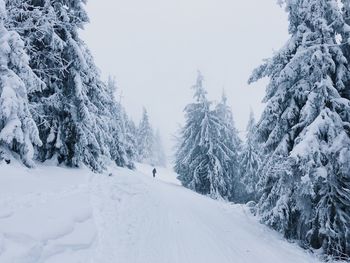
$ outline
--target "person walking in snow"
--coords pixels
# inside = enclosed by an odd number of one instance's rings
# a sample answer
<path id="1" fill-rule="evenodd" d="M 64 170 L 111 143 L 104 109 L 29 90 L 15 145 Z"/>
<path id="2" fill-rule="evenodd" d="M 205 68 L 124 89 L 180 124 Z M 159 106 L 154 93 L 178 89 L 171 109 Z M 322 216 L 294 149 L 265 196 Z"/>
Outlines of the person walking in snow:
<path id="1" fill-rule="evenodd" d="M 154 178 L 157 172 L 156 168 L 154 168 L 152 172 L 153 174 L 153 176 Z"/>

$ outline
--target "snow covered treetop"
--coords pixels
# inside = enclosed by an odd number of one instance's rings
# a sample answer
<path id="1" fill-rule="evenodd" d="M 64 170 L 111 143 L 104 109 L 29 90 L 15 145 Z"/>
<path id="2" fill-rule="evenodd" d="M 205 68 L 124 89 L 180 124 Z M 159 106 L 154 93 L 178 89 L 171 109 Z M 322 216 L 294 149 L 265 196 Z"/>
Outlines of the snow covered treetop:
<path id="1" fill-rule="evenodd" d="M 204 78 L 200 71 L 198 71 L 197 76 L 196 84 L 191 87 L 195 90 L 194 97 L 198 102 L 202 102 L 206 100 L 206 96 L 207 92 L 203 87 L 203 84 Z"/>

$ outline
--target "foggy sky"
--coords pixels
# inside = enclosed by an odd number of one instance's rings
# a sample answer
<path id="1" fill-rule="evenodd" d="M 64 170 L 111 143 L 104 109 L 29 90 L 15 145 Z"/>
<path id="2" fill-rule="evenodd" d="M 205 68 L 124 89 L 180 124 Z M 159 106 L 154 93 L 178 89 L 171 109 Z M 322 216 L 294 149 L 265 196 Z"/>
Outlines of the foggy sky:
<path id="1" fill-rule="evenodd" d="M 138 123 L 144 105 L 147 109 L 153 126 L 160 129 L 166 148 L 170 150 L 172 136 L 176 131 L 179 123 L 183 123 L 183 110 L 186 104 L 192 101 L 192 91 L 190 87 L 195 83 L 197 70 L 201 71 L 205 79 L 204 83 L 212 100 L 219 100 L 224 88 L 233 111 L 236 127 L 241 131 L 245 130 L 249 115 L 250 107 L 254 110 L 257 120 L 264 106 L 261 102 L 265 92 L 266 80 L 250 86 L 246 82 L 253 69 L 261 63 L 263 59 L 269 57 L 286 42 L 288 36 L 287 27 L 287 16 L 282 8 L 276 4 L 277 0 L 117 0 L 88 0 L 87 9 L 91 22 L 81 34 L 93 53 L 97 65 L 105 78 L 109 75 L 114 75 L 122 92 L 122 102 L 131 116 Z"/>

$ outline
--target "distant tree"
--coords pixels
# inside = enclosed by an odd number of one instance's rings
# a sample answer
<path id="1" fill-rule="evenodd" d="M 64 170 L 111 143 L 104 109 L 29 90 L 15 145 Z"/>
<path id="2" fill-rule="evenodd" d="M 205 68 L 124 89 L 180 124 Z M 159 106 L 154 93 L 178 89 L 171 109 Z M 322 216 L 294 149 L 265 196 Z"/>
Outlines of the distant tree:
<path id="1" fill-rule="evenodd" d="M 130 168 L 134 168 L 134 163 L 137 159 L 138 152 L 137 151 L 137 128 L 135 124 L 131 118 L 127 115 L 125 111 L 124 111 L 125 131 L 125 147 L 126 153 L 128 157 L 129 163 L 127 166 Z"/>
<path id="2" fill-rule="evenodd" d="M 137 131 L 137 147 L 138 157 L 137 157 L 139 162 L 151 163 L 152 162 L 153 152 L 153 142 L 154 144 L 153 130 L 149 120 L 148 114 L 146 109 L 144 107 L 142 118 Z"/>
<path id="3" fill-rule="evenodd" d="M 227 124 L 234 125 L 226 119 L 227 108 L 223 109 L 225 105 L 221 105 L 215 110 L 210 110 L 211 102 L 207 100 L 206 91 L 203 86 L 203 77 L 199 72 L 196 83 L 193 87 L 195 102 L 187 105 L 185 109 L 185 116 L 186 122 L 181 131 L 175 162 L 175 170 L 179 175 L 179 179 L 184 186 L 202 194 L 209 195 L 214 198 L 223 198 L 227 199 L 231 196 L 233 181 L 233 170 L 228 169 L 236 160 L 230 158 L 235 155 L 231 148 L 232 138 L 225 137 L 223 131 L 227 131 Z"/>
<path id="4" fill-rule="evenodd" d="M 253 111 L 251 111 L 248 123 L 246 130 L 246 141 L 242 153 L 240 162 L 241 172 L 241 179 L 249 198 L 253 200 L 257 201 L 259 195 L 258 192 L 259 175 L 258 171 L 261 164 L 260 159 L 258 146 L 258 142 L 256 140 L 256 127 L 254 115 Z"/>
<path id="5" fill-rule="evenodd" d="M 153 158 L 153 165 L 155 165 L 165 167 L 166 165 L 166 156 L 163 145 L 162 139 L 159 130 L 158 129 L 154 135 L 153 144 L 153 154 L 152 152 Z"/>

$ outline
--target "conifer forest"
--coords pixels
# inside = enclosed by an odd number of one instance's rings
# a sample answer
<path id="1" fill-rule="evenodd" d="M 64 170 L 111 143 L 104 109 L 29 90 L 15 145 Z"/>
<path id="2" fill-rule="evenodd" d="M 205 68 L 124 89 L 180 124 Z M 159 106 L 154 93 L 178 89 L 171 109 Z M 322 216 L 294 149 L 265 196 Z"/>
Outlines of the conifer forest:
<path id="1" fill-rule="evenodd" d="M 0 263 L 40 263 L 67 262 L 126 263 L 287 262 L 350 262 L 350 0 L 282 0 L 244 3 L 206 0 L 133 2 L 80 0 L 0 0 Z M 216 83 L 210 70 L 219 58 L 230 60 L 235 57 L 232 68 L 222 60 L 228 80 L 244 79 L 246 86 L 237 88 Z M 233 57 L 221 39 L 222 35 L 243 46 L 236 49 L 232 46 Z M 224 24 L 232 18 L 236 26 L 230 31 L 219 27 L 220 13 Z M 123 12 L 134 24 L 112 22 Z M 103 17 L 112 21 L 102 28 L 94 22 Z M 113 52 L 125 53 L 126 60 L 114 60 Z M 249 14 L 245 6 L 266 5 Z M 270 22 L 282 30 L 256 27 Z M 102 51 L 110 58 L 103 68 Z M 137 41 L 122 38 L 131 32 Z M 246 76 L 239 69 L 240 65 L 250 71 Z M 112 37 L 116 40 L 112 49 L 108 43 Z M 199 58 L 195 65 L 192 60 L 197 52 Z M 264 44 L 271 51 L 266 58 Z M 277 26 L 282 18 L 286 26 Z M 115 17 L 104 13 L 108 8 Z M 174 44 L 170 35 L 180 40 Z M 241 95 L 240 88 L 251 95 Z M 156 41 L 163 49 L 152 46 Z M 148 53 L 154 59 L 145 59 Z"/>

